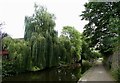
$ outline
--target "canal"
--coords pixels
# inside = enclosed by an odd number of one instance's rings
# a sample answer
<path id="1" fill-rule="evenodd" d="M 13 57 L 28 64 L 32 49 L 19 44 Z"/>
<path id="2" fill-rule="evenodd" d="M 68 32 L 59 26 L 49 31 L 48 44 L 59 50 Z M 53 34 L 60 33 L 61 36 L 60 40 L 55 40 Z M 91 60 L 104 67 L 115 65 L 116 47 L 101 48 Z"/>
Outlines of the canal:
<path id="1" fill-rule="evenodd" d="M 82 68 L 79 66 L 75 66 L 77 67 L 68 67 L 54 68 L 47 69 L 34 72 L 29 72 L 21 74 L 15 76 L 7 77 L 3 78 L 3 83 L 5 83 L 11 81 L 17 81 L 15 82 L 20 81 L 27 81 L 31 83 L 35 83 L 37 81 L 71 81 L 72 83 L 76 83 L 84 72 L 89 68 L 84 67 Z"/>

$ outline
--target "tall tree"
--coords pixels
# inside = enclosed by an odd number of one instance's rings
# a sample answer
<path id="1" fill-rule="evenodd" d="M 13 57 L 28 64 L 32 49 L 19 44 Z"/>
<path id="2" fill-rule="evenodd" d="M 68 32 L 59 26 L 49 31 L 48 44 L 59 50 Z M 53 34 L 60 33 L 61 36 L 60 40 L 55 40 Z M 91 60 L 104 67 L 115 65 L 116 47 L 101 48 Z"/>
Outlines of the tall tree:
<path id="1" fill-rule="evenodd" d="M 82 47 L 81 49 L 82 43 L 82 38 L 81 40 L 82 37 L 80 33 L 81 32 L 79 32 L 73 27 L 69 26 L 65 26 L 64 28 L 63 26 L 61 37 L 63 39 L 65 48 L 66 50 L 66 52 L 70 53 L 66 55 L 69 57 L 66 57 L 74 60 L 74 62 L 78 62 L 80 60 L 81 56 L 80 57 L 81 53 Z"/>
<path id="2" fill-rule="evenodd" d="M 114 34 L 117 34 L 111 30 L 110 27 L 111 22 L 109 21 L 113 18 L 120 18 L 120 14 L 119 10 L 120 2 L 100 2 L 102 3 L 94 2 L 90 2 L 88 3 L 87 3 L 84 5 L 86 10 L 82 12 L 84 13 L 81 14 L 82 18 L 82 20 L 87 20 L 90 22 L 83 28 L 85 29 L 83 33 L 84 33 L 84 35 L 88 38 L 90 46 L 91 47 L 95 47 L 95 48 L 100 50 L 102 54 L 108 56 L 106 55 L 111 55 L 113 52 L 113 47 L 114 47 L 113 43 L 113 39 L 114 39 L 118 36 Z M 112 28 L 114 28 L 113 26 Z"/>
<path id="3" fill-rule="evenodd" d="M 54 44 L 58 43 L 57 42 L 56 40 L 57 36 L 57 32 L 54 30 L 55 22 L 55 17 L 54 15 L 49 13 L 48 11 L 47 13 L 47 9 L 41 6 L 39 6 L 35 4 L 35 11 L 33 15 L 29 17 L 27 15 L 25 18 L 25 32 L 24 39 L 30 41 L 31 45 L 31 54 L 32 60 L 31 64 L 34 66 L 37 66 L 41 68 L 48 67 L 54 66 L 53 65 L 53 60 L 55 59 L 53 55 L 54 51 Z"/>

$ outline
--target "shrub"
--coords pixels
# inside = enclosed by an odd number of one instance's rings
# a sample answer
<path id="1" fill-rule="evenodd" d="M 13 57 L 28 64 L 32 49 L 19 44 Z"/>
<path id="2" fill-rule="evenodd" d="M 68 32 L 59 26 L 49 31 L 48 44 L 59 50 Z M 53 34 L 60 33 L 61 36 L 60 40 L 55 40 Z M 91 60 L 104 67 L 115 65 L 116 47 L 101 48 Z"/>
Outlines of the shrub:
<path id="1" fill-rule="evenodd" d="M 8 76 L 14 75 L 16 73 L 15 66 L 13 61 L 2 61 L 2 75 L 3 77 Z"/>
<path id="2" fill-rule="evenodd" d="M 120 81 L 120 67 L 118 68 L 116 68 L 112 73 L 116 80 L 119 81 Z"/>
<path id="3" fill-rule="evenodd" d="M 90 62 L 86 61 L 84 62 L 83 63 L 83 64 L 81 68 L 83 70 L 81 72 L 82 74 L 92 66 L 92 64 Z"/>

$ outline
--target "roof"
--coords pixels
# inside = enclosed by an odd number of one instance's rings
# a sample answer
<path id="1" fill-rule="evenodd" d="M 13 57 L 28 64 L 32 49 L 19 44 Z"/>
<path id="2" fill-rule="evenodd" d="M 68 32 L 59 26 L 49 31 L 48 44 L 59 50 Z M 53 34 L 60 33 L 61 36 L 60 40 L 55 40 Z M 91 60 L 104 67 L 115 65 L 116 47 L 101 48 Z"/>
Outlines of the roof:
<path id="1" fill-rule="evenodd" d="M 24 38 L 14 38 L 12 39 L 19 40 L 24 40 Z"/>

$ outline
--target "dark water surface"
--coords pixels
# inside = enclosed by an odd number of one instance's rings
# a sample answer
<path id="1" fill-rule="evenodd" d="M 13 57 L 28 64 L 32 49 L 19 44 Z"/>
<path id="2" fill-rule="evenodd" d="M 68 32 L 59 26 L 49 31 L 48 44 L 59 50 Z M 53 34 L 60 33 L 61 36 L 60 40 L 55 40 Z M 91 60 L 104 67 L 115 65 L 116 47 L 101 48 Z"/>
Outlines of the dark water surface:
<path id="1" fill-rule="evenodd" d="M 71 67 L 64 67 L 60 68 L 54 68 L 42 70 L 41 71 L 31 72 L 21 74 L 14 76 L 3 78 L 3 83 L 11 81 L 17 81 L 15 82 L 20 81 L 27 81 L 31 83 L 35 83 L 36 81 L 38 82 L 42 81 L 40 82 L 45 81 L 71 81 L 72 83 L 76 83 L 80 78 L 81 77 L 81 73 L 84 73 L 82 72 L 86 70 L 87 69 L 82 69 L 79 67 L 73 67 L 75 68 Z"/>

